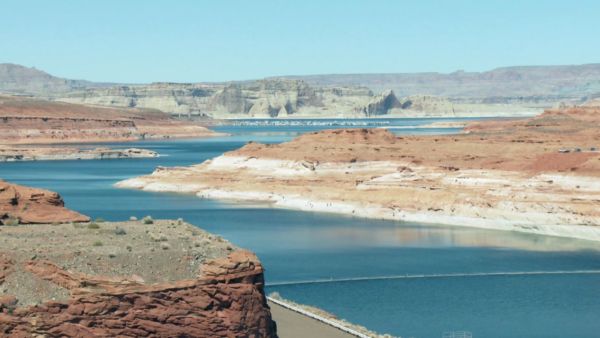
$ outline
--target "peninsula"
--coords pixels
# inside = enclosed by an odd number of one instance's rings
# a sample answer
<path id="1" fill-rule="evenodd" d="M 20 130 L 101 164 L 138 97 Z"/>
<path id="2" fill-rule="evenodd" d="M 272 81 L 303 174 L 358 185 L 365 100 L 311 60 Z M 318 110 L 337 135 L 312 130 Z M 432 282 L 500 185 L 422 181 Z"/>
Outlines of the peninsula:
<path id="1" fill-rule="evenodd" d="M 4 147 L 0 146 L 0 162 L 42 161 L 59 160 L 89 160 L 112 159 L 141 158 L 152 158 L 159 157 L 159 154 L 153 151 L 133 148 L 127 149 L 120 149 L 98 148 L 90 150 L 80 150 L 76 148 L 50 148 L 38 147 L 34 148 L 30 147 L 17 148 L 13 147 Z"/>
<path id="2" fill-rule="evenodd" d="M 205 198 L 218 198 L 272 202 L 277 206 L 314 211 L 341 213 L 358 216 L 422 223 L 440 223 L 561 236 L 600 241 L 600 187 L 598 180 L 600 165 L 600 111 L 599 107 L 576 107 L 563 110 L 549 110 L 534 118 L 517 120 L 489 120 L 470 123 L 459 135 L 397 136 L 383 129 L 362 129 L 328 130 L 303 135 L 283 144 L 263 144 L 251 142 L 242 148 L 197 165 L 184 168 L 158 168 L 153 174 L 119 182 L 115 186 L 151 191 L 189 193 Z"/>
<path id="3" fill-rule="evenodd" d="M 204 137 L 227 136 L 227 134 L 215 132 L 195 123 L 177 120 L 157 110 L 136 108 L 118 108 L 46 101 L 46 100 L 0 95 L 0 144 L 66 143 L 91 142 L 109 142 L 132 141 L 143 139 Z"/>

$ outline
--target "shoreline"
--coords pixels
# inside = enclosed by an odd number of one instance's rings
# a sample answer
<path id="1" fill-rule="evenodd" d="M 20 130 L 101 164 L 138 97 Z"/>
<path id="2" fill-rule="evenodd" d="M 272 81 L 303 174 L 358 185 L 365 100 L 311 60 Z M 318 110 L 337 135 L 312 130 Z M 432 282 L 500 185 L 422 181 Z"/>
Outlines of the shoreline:
<path id="1" fill-rule="evenodd" d="M 279 208 L 295 210 L 338 214 L 356 217 L 423 224 L 428 225 L 443 225 L 463 227 L 469 227 L 493 230 L 511 231 L 541 235 L 595 241 L 600 241 L 600 227 L 575 225 L 547 224 L 538 224 L 512 220 L 478 218 L 465 216 L 437 215 L 433 212 L 426 212 L 418 213 L 395 210 L 380 206 L 362 206 L 358 204 L 304 199 L 295 197 L 255 191 L 226 191 L 218 189 L 208 188 L 203 184 L 179 185 L 172 185 L 161 183 L 154 183 L 148 184 L 144 181 L 134 178 L 113 184 L 113 186 L 120 188 L 136 189 L 150 192 L 194 194 L 198 197 L 219 200 L 266 203 Z"/>
<path id="2" fill-rule="evenodd" d="M 496 118 L 529 118 L 537 116 L 543 113 L 543 109 L 540 111 L 532 112 L 532 111 L 501 114 L 496 114 L 492 113 L 488 114 L 462 115 L 455 116 L 441 115 L 434 115 L 420 114 L 420 117 L 418 113 L 413 116 L 404 116 L 384 115 L 372 116 L 368 117 L 364 116 L 360 117 L 346 116 L 285 116 L 273 118 L 269 117 L 213 117 L 213 118 L 226 121 L 247 120 L 328 120 L 326 119 L 335 120 L 343 119 L 348 120 L 363 120 L 398 119 L 460 119 Z"/>
<path id="3" fill-rule="evenodd" d="M 128 159 L 151 158 L 157 158 L 162 156 L 156 152 L 144 149 L 132 148 L 122 149 L 99 148 L 88 150 L 80 150 L 77 148 L 5 148 L 0 147 L 0 163 L 7 162 L 53 161 L 95 160 L 114 159 Z"/>

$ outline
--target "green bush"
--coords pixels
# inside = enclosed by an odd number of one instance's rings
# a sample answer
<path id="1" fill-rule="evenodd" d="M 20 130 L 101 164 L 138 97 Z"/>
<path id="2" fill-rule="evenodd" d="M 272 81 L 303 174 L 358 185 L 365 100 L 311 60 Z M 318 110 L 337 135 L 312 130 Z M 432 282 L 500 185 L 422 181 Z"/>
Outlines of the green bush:
<path id="1" fill-rule="evenodd" d="M 147 216 L 143 218 L 143 224 L 153 224 L 154 222 L 152 218 L 150 217 L 152 216 Z"/>
<path id="2" fill-rule="evenodd" d="M 170 245 L 167 243 L 161 243 L 160 245 L 161 249 L 165 250 L 169 250 L 170 249 Z"/>
<path id="3" fill-rule="evenodd" d="M 127 232 L 122 228 L 118 228 L 114 231 L 115 235 L 125 235 Z"/>
<path id="4" fill-rule="evenodd" d="M 99 241 L 97 241 L 93 243 L 93 246 L 96 247 L 103 246 L 103 243 Z"/>
<path id="5" fill-rule="evenodd" d="M 93 222 L 89 224 L 88 224 L 87 228 L 90 229 L 99 229 L 100 227 L 100 225 L 94 222 Z"/>
<path id="6" fill-rule="evenodd" d="M 5 221 L 5 225 L 8 226 L 17 226 L 19 225 L 19 221 L 15 219 L 11 219 L 7 221 Z"/>
<path id="7" fill-rule="evenodd" d="M 58 222 L 55 221 L 50 224 L 53 226 L 57 226 L 61 224 L 62 223 Z"/>
<path id="8" fill-rule="evenodd" d="M 74 228 L 83 228 L 83 225 L 78 222 L 73 222 L 72 224 Z"/>
<path id="9" fill-rule="evenodd" d="M 104 223 L 105 221 L 105 220 L 101 218 L 97 218 L 95 222 L 98 223 Z"/>

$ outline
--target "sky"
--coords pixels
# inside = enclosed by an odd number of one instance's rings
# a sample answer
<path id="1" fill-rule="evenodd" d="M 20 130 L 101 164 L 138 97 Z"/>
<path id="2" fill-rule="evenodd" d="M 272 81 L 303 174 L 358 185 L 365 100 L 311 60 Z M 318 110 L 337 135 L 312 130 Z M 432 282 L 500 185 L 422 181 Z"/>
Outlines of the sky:
<path id="1" fill-rule="evenodd" d="M 330 0 L 244 1 L 212 0 L 208 1 L 104 0 L 88 1 L 0 0 L 0 63 L 14 63 L 43 70 L 55 76 L 103 82 L 146 83 L 162 81 L 181 82 L 218 82 L 290 75 L 365 73 L 388 73 L 484 71 L 499 67 L 525 65 L 568 65 L 600 62 L 600 0 L 497 0 L 452 0 L 338 1 Z"/>

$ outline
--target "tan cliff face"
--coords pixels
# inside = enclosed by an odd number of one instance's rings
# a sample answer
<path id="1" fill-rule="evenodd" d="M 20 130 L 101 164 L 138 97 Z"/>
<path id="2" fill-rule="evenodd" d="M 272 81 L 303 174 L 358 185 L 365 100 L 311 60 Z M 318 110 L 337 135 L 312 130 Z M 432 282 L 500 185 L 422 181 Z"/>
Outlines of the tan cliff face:
<path id="1" fill-rule="evenodd" d="M 224 136 L 224 134 L 217 133 L 195 123 L 178 121 L 157 110 L 152 110 L 132 108 L 117 108 L 98 106 L 79 105 L 35 99 L 6 96 L 0 96 L 0 144 L 35 143 L 92 142 L 123 141 L 130 141 L 148 138 L 194 137 Z"/>
<path id="2" fill-rule="evenodd" d="M 55 100 L 59 101 L 73 103 L 80 103 L 121 107 L 133 107 L 158 109 L 164 112 L 172 114 L 197 114 L 206 112 L 206 107 L 210 100 L 223 86 L 219 85 L 188 84 L 170 83 L 154 83 L 150 85 L 130 86 L 119 86 L 104 88 L 90 88 L 62 95 Z"/>
<path id="3" fill-rule="evenodd" d="M 376 95 L 368 88 L 359 86 L 334 86 L 310 85 L 300 80 L 278 79 L 270 79 L 244 83 L 233 83 L 226 85 L 215 85 L 156 83 L 149 86 L 121 86 L 109 88 L 93 88 L 61 95 L 56 101 L 126 107 L 142 107 L 158 109 L 168 114 L 183 115 L 187 114 L 206 115 L 217 118 L 345 118 L 396 117 L 448 117 L 475 116 L 534 115 L 541 112 L 540 107 L 523 104 L 506 105 L 497 103 L 453 103 L 449 99 L 428 95 L 415 95 L 399 100 L 392 90 L 386 90 Z"/>
<path id="4" fill-rule="evenodd" d="M 252 252 L 238 248 L 221 238 L 181 221 L 158 221 L 148 224 L 142 222 L 102 223 L 97 230 L 69 225 L 46 225 L 26 226 L 10 227 L 0 232 L 0 240 L 11 238 L 11 244 L 0 248 L 0 302 L 0 336 L 5 337 L 188 337 L 200 338 L 221 337 L 254 337 L 277 338 L 276 330 L 264 292 L 264 268 Z M 158 241 L 149 240 L 157 235 Z"/>
<path id="5" fill-rule="evenodd" d="M 281 206 L 305 210 L 346 213 L 358 216 L 431 223 L 445 223 L 600 240 L 600 213 L 596 203 L 600 198 L 600 186 L 597 180 L 600 170 L 600 152 L 589 150 L 600 146 L 600 111 L 586 108 L 563 111 L 549 111 L 537 118 L 520 120 L 481 121 L 470 124 L 462 134 L 430 136 L 397 136 L 382 129 L 331 130 L 303 135 L 287 143 L 272 145 L 251 143 L 242 148 L 196 166 L 175 169 L 161 168 L 151 175 L 120 182 L 117 186 L 148 190 L 194 193 L 201 197 L 269 201 Z M 558 149 L 581 148 L 582 152 L 559 154 Z"/>
<path id="6" fill-rule="evenodd" d="M 55 192 L 13 184 L 0 180 L 0 225 L 10 225 L 36 223 L 65 222 L 90 221 L 89 217 L 67 209 L 61 196 Z"/>
<path id="7" fill-rule="evenodd" d="M 126 107 L 155 108 L 170 114 L 202 114 L 219 118 L 246 117 L 268 118 L 273 117 L 329 115 L 343 113 L 352 113 L 352 106 L 357 102 L 369 99 L 373 94 L 368 88 L 353 86 L 334 87 L 330 86 L 310 86 L 300 80 L 261 80 L 249 83 L 235 83 L 223 85 L 160 83 L 138 86 L 120 86 L 108 88 L 93 88 L 61 95 L 56 101 Z"/>

